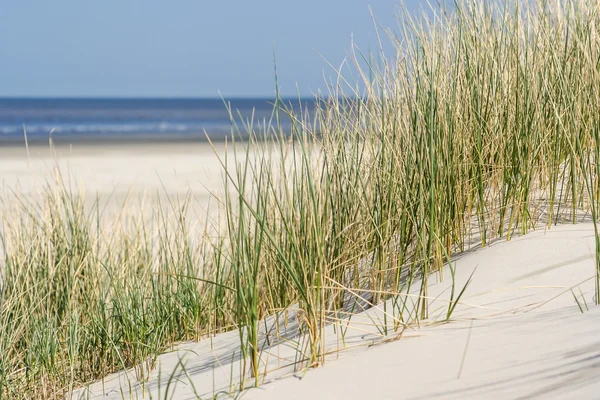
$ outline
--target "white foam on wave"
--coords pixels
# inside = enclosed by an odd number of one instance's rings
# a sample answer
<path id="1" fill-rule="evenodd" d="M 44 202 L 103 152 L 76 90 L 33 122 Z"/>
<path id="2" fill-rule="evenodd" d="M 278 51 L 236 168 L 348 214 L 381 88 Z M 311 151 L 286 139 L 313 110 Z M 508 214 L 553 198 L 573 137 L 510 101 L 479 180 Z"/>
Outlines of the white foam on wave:
<path id="1" fill-rule="evenodd" d="M 126 134 L 131 133 L 148 133 L 187 132 L 201 132 L 205 129 L 220 131 L 227 131 L 231 128 L 228 124 L 212 123 L 195 123 L 191 124 L 179 123 L 159 122 L 161 123 L 154 123 L 108 124 L 96 124 L 92 123 L 70 124 L 58 124 L 54 125 L 46 124 L 35 124 L 23 126 L 11 125 L 0 126 L 0 134 L 7 135 L 22 135 L 25 128 L 27 133 L 32 135 L 41 134 L 48 135 L 51 131 L 55 134 L 95 134 L 108 133 L 115 134 L 122 133 Z"/>

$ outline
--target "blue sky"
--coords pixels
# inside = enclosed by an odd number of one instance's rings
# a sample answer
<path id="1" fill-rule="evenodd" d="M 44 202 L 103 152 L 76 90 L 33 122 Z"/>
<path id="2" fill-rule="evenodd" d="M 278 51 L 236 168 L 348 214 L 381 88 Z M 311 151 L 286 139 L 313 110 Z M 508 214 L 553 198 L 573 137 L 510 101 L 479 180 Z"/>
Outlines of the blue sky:
<path id="1" fill-rule="evenodd" d="M 386 27 L 397 28 L 395 15 L 399 0 L 257 0 L 253 1 L 163 0 L 105 0 L 99 1 L 61 0 L 54 2 L 43 0 L 2 1 L 0 8 L 0 96 L 93 97 L 218 97 L 220 92 L 227 97 L 248 97 L 271 96 L 274 92 L 273 53 L 275 48 L 282 95 L 295 95 L 297 84 L 301 95 L 308 95 L 325 85 L 323 75 L 333 75 L 322 56 L 337 66 L 349 52 L 351 35 L 363 50 L 375 45 L 375 32 L 369 12 L 370 5 L 377 22 Z M 417 10 L 423 0 L 405 0 L 405 6 Z"/>

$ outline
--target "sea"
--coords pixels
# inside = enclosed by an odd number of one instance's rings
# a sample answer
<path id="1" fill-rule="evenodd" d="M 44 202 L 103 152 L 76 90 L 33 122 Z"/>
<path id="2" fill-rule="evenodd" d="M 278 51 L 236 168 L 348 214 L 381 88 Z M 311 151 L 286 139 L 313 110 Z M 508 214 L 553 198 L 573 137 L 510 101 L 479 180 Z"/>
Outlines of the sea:
<path id="1" fill-rule="evenodd" d="M 205 141 L 207 134 L 213 142 L 223 140 L 232 134 L 232 120 L 228 108 L 233 112 L 235 122 L 241 128 L 235 131 L 237 136 L 246 134 L 241 122 L 253 120 L 257 123 L 267 121 L 273 117 L 274 99 L 262 98 L 246 99 L 139 99 L 105 98 L 101 99 L 29 98 L 0 98 L 0 145 L 23 144 L 26 136 L 29 143 L 39 142 L 47 144 L 50 138 L 56 143 L 65 142 L 146 141 Z M 310 112 L 314 107 L 314 101 L 310 99 L 283 100 L 294 107 L 300 107 Z M 289 126 L 289 120 L 283 119 L 281 124 Z"/>

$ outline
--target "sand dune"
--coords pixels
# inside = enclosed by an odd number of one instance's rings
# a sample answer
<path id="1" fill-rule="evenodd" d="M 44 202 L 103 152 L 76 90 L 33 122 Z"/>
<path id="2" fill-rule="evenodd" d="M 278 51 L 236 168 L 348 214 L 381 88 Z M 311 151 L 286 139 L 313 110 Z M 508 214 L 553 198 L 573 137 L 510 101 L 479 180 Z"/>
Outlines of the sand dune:
<path id="1" fill-rule="evenodd" d="M 600 324 L 600 309 L 592 305 L 594 287 L 593 278 L 594 258 L 590 249 L 594 248 L 593 228 L 590 224 L 560 226 L 546 232 L 536 232 L 509 242 L 498 242 L 487 249 L 476 251 L 457 260 L 458 278 L 464 280 L 476 268 L 472 283 L 463 302 L 483 308 L 462 307 L 452 322 L 438 326 L 428 326 L 410 333 L 400 340 L 350 355 L 342 355 L 341 359 L 325 368 L 308 372 L 302 380 L 292 378 L 278 381 L 248 393 L 247 399 L 306 398 L 403 398 L 418 399 L 441 398 L 455 399 L 468 398 L 594 398 L 600 389 L 600 341 L 596 332 Z M 432 290 L 443 299 L 447 284 L 432 285 Z M 577 295 L 584 309 L 582 314 L 570 289 Z"/>
<path id="2" fill-rule="evenodd" d="M 400 334 L 392 329 L 393 320 L 388 317 L 389 335 L 380 333 L 384 322 L 383 304 L 372 308 L 344 322 L 326 327 L 326 346 L 329 351 L 325 368 L 298 370 L 296 362 L 307 340 L 298 333 L 294 309 L 264 322 L 261 336 L 263 370 L 267 372 L 261 387 L 242 392 L 243 399 L 266 399 L 343 398 L 347 399 L 382 398 L 591 398 L 600 392 L 600 340 L 596 331 L 600 325 L 600 309 L 594 305 L 594 238 L 592 224 L 562 225 L 515 238 L 509 242 L 498 240 L 488 247 L 458 255 L 455 260 L 457 289 L 473 277 L 450 322 L 445 322 L 451 285 L 447 266 L 445 272 L 446 280 L 437 283 L 438 275 L 430 279 L 430 318 L 419 327 L 411 326 Z M 25 194 L 35 194 L 40 182 L 50 179 L 54 165 L 73 172 L 75 179 L 87 193 L 110 197 L 116 202 L 130 193 L 164 193 L 183 196 L 190 192 L 197 198 L 208 198 L 208 191 L 219 188 L 222 181 L 217 157 L 207 145 L 179 145 L 150 145 L 122 148 L 115 146 L 84 146 L 56 149 L 58 162 L 47 148 L 31 148 L 29 160 L 24 149 L 0 149 L 0 174 L 5 193 L 12 187 Z M 161 398 L 167 394 L 178 399 L 234 394 L 240 380 L 239 332 L 232 331 L 194 343 L 185 343 L 159 357 L 148 379 L 138 381 L 135 370 L 117 373 L 73 393 L 74 398 L 107 399 L 134 398 Z M 271 336 L 275 325 L 279 327 L 280 338 Z"/>
<path id="3" fill-rule="evenodd" d="M 340 351 L 343 346 L 339 333 L 331 325 L 327 329 L 327 346 L 331 352 L 326 367 L 297 372 L 288 364 L 294 362 L 295 348 L 288 342 L 267 349 L 262 356 L 269 372 L 262 387 L 242 393 L 243 399 L 366 398 L 567 398 L 591 398 L 600 388 L 600 340 L 597 335 L 600 318 L 600 309 L 593 305 L 594 282 L 593 229 L 591 224 L 557 226 L 548 231 L 538 231 L 508 242 L 498 241 L 489 247 L 460 256 L 456 261 L 457 285 L 465 284 L 473 272 L 473 279 L 449 323 L 436 323 L 444 320 L 450 292 L 450 280 L 431 284 L 431 318 L 420 328 L 410 328 L 399 337 L 395 332 L 383 337 L 373 325 L 383 323 L 382 305 L 356 316 L 351 320 L 345 340 L 347 349 Z M 139 384 L 131 371 L 114 375 L 77 393 L 80 398 L 158 397 L 167 391 L 180 399 L 227 393 L 239 380 L 238 334 L 234 331 L 194 344 L 186 344 L 160 357 L 149 381 Z M 583 314 L 575 301 L 573 293 L 577 296 Z M 188 372 L 181 372 L 180 359 Z"/>

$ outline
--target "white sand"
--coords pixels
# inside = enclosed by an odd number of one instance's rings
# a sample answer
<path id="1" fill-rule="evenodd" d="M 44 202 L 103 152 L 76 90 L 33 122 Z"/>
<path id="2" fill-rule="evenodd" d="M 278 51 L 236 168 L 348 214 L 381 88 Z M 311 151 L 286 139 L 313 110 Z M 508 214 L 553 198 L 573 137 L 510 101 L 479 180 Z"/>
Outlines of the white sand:
<path id="1" fill-rule="evenodd" d="M 65 177 L 72 174 L 75 182 L 93 196 L 97 193 L 104 195 L 147 194 L 166 193 L 185 196 L 189 189 L 199 198 L 207 196 L 207 189 L 214 190 L 222 186 L 222 176 L 218 156 L 224 156 L 224 143 L 215 144 L 216 153 L 208 144 L 198 143 L 166 144 L 111 144 L 105 145 L 83 144 L 57 147 L 52 151 L 48 146 L 37 146 L 29 148 L 29 159 L 25 147 L 0 147 L 0 184 L 4 193 L 7 188 L 18 188 L 21 193 L 37 192 L 39 184 L 54 179 L 55 166 L 59 167 Z"/>
<path id="2" fill-rule="evenodd" d="M 475 269 L 473 280 L 449 324 L 425 324 L 419 329 L 412 329 L 399 338 L 394 334 L 384 337 L 375 329 L 374 322 L 382 323 L 381 306 L 353 318 L 345 338 L 347 349 L 337 352 L 343 346 L 339 333 L 329 326 L 326 333 L 326 343 L 331 352 L 325 367 L 306 371 L 294 371 L 292 365 L 298 352 L 291 341 L 267 348 L 261 356 L 268 372 L 263 386 L 244 392 L 242 399 L 268 399 L 343 398 L 347 399 L 512 398 L 595 398 L 600 392 L 600 308 L 593 305 L 594 281 L 594 241 L 592 224 L 555 226 L 549 231 L 538 231 L 508 242 L 497 241 L 487 248 L 462 255 L 456 261 L 458 287 L 464 284 Z M 58 149 L 61 168 L 69 166 L 88 193 L 106 195 L 113 192 L 123 197 L 131 190 L 137 193 L 154 193 L 158 191 L 183 195 L 191 190 L 196 198 L 207 198 L 207 190 L 221 187 L 218 159 L 207 145 L 181 145 L 111 146 L 84 146 Z M 201 342 L 184 344 L 160 357 L 148 380 L 140 384 L 132 370 L 114 374 L 73 394 L 75 398 L 108 399 L 133 398 L 164 398 L 167 386 L 172 399 L 187 399 L 227 392 L 239 381 L 239 335 L 235 330 Z M 46 178 L 55 161 L 47 149 L 31 148 L 31 168 L 23 149 L 0 148 L 0 173 L 3 199 L 8 197 L 9 189 L 17 187 L 23 193 L 36 193 L 37 184 Z M 443 320 L 450 292 L 450 280 L 430 285 L 431 321 Z M 581 313 L 571 293 L 572 287 L 586 312 Z"/>
<path id="3" fill-rule="evenodd" d="M 471 309 L 464 307 L 454 316 L 459 320 L 440 326 L 423 328 L 397 341 L 348 355 L 322 369 L 309 371 L 302 379 L 283 379 L 249 392 L 245 399 L 296 399 L 315 398 L 374 399 L 489 398 L 596 398 L 600 392 L 600 336 L 600 307 L 592 305 L 594 289 L 593 277 L 594 263 L 592 252 L 594 248 L 593 228 L 590 223 L 576 226 L 559 226 L 547 232 L 536 232 L 509 242 L 498 242 L 487 249 L 474 252 L 457 261 L 459 280 L 464 282 L 473 269 L 477 269 L 464 301 L 473 305 L 484 306 L 490 309 Z M 577 295 L 583 294 L 591 310 L 581 313 L 570 291 L 572 287 Z M 449 285 L 442 283 L 432 287 L 432 295 L 437 296 Z"/>
<path id="4" fill-rule="evenodd" d="M 488 248 L 462 256 L 456 263 L 458 285 L 464 284 L 474 269 L 473 280 L 450 323 L 424 327 L 406 332 L 401 339 L 392 334 L 384 339 L 373 327 L 373 322 L 383 323 L 381 309 L 372 309 L 354 318 L 346 337 L 347 349 L 339 353 L 340 339 L 331 326 L 327 328 L 327 346 L 333 353 L 324 367 L 307 371 L 296 371 L 285 365 L 294 361 L 295 351 L 290 343 L 266 349 L 262 356 L 270 371 L 263 386 L 243 393 L 242 399 L 345 399 L 516 398 L 594 398 L 600 391 L 600 342 L 600 307 L 593 305 L 594 238 L 592 224 L 558 226 L 547 232 L 540 231 L 506 242 L 496 242 Z M 164 395 L 173 376 L 168 392 L 178 399 L 190 399 L 228 392 L 231 384 L 238 382 L 240 365 L 237 361 L 238 337 L 235 331 L 196 344 L 190 343 L 160 357 L 157 368 L 142 386 L 137 382 L 132 372 L 115 374 L 77 394 L 82 398 L 156 398 Z M 431 285 L 432 306 L 432 320 L 443 320 L 451 283 L 447 281 Z M 584 311 L 582 315 L 571 293 L 571 287 L 580 298 Z M 176 370 L 179 360 L 183 360 L 188 375 Z M 584 300 L 590 311 L 585 310 Z"/>

